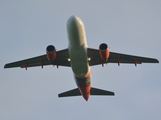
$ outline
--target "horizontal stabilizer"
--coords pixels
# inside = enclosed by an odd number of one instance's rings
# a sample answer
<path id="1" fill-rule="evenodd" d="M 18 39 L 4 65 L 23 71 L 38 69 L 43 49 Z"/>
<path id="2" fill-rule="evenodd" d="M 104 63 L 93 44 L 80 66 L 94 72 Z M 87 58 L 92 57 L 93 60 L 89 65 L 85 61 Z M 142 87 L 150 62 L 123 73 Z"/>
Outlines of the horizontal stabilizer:
<path id="1" fill-rule="evenodd" d="M 90 95 L 114 95 L 114 92 L 103 90 L 97 88 L 93 88 L 93 86 L 90 91 Z M 62 97 L 69 97 L 76 96 L 80 96 L 81 94 L 78 88 L 76 88 L 71 90 L 70 90 L 66 92 L 61 93 L 57 96 Z"/>
<path id="2" fill-rule="evenodd" d="M 75 89 L 67 91 L 67 92 L 60 93 L 58 96 L 61 97 L 69 97 L 76 96 L 80 96 L 81 94 L 78 88 L 75 88 Z"/>
<path id="3" fill-rule="evenodd" d="M 93 88 L 92 86 L 90 93 L 90 95 L 114 95 L 114 92 L 103 90 L 97 88 Z"/>

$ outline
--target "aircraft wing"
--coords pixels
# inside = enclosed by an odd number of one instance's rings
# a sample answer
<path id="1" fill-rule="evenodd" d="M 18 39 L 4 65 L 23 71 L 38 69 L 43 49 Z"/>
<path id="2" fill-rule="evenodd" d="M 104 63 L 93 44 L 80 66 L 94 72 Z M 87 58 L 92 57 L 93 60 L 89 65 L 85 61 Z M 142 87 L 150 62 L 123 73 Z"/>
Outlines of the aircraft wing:
<path id="1" fill-rule="evenodd" d="M 124 54 L 112 52 L 110 52 L 110 55 L 108 59 L 107 63 L 118 63 L 118 65 L 121 63 L 133 64 L 137 65 L 135 64 L 150 63 L 159 63 L 159 61 L 157 59 L 144 57 L 137 56 Z M 99 50 L 97 49 L 88 48 L 87 51 L 88 57 L 90 58 L 89 65 L 92 66 L 102 64 L 102 62 L 99 52 Z"/>
<path id="2" fill-rule="evenodd" d="M 66 60 L 69 58 L 69 54 L 68 49 L 64 49 L 64 50 L 57 51 L 56 54 L 56 61 L 55 61 L 52 63 L 48 60 L 46 54 L 44 55 L 39 56 L 23 60 L 11 63 L 6 64 L 4 67 L 4 68 L 8 68 L 19 67 L 28 69 L 26 68 L 31 67 L 41 66 L 43 69 L 43 66 L 48 65 L 52 65 L 65 66 L 70 67 L 71 65 L 70 66 L 70 61 Z"/>

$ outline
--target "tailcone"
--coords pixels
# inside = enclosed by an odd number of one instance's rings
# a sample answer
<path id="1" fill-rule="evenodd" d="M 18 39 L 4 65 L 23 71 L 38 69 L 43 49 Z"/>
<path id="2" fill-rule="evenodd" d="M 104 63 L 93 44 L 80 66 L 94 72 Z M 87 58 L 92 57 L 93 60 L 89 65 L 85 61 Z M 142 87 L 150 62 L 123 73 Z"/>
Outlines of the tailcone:
<path id="1" fill-rule="evenodd" d="M 85 94 L 87 95 L 83 95 L 84 99 L 87 101 L 88 101 L 90 94 Z"/>

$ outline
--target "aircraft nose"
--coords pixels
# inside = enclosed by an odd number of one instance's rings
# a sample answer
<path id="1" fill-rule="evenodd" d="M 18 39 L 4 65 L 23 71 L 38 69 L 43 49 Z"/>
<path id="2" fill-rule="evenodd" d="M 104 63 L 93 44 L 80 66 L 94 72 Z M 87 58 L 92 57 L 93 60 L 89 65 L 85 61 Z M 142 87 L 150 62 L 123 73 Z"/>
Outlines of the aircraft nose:
<path id="1" fill-rule="evenodd" d="M 71 26 L 81 24 L 82 22 L 80 18 L 74 15 L 70 17 L 67 22 L 67 26 Z"/>
<path id="2" fill-rule="evenodd" d="M 78 17 L 74 15 L 73 15 L 67 20 L 70 21 L 74 21 L 72 22 L 76 21 L 79 21 L 79 17 Z"/>

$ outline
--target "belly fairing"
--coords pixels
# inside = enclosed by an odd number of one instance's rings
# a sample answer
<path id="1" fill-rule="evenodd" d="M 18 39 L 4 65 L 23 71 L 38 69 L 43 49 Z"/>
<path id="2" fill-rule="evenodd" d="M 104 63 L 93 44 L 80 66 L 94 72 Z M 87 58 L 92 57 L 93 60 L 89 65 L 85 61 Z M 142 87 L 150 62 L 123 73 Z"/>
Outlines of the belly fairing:
<path id="1" fill-rule="evenodd" d="M 79 48 L 81 49 L 73 49 L 69 50 L 70 52 L 69 51 L 71 60 L 71 66 L 73 71 L 76 76 L 82 78 L 84 77 L 89 73 L 90 69 L 88 64 L 86 50 L 83 48 Z"/>

